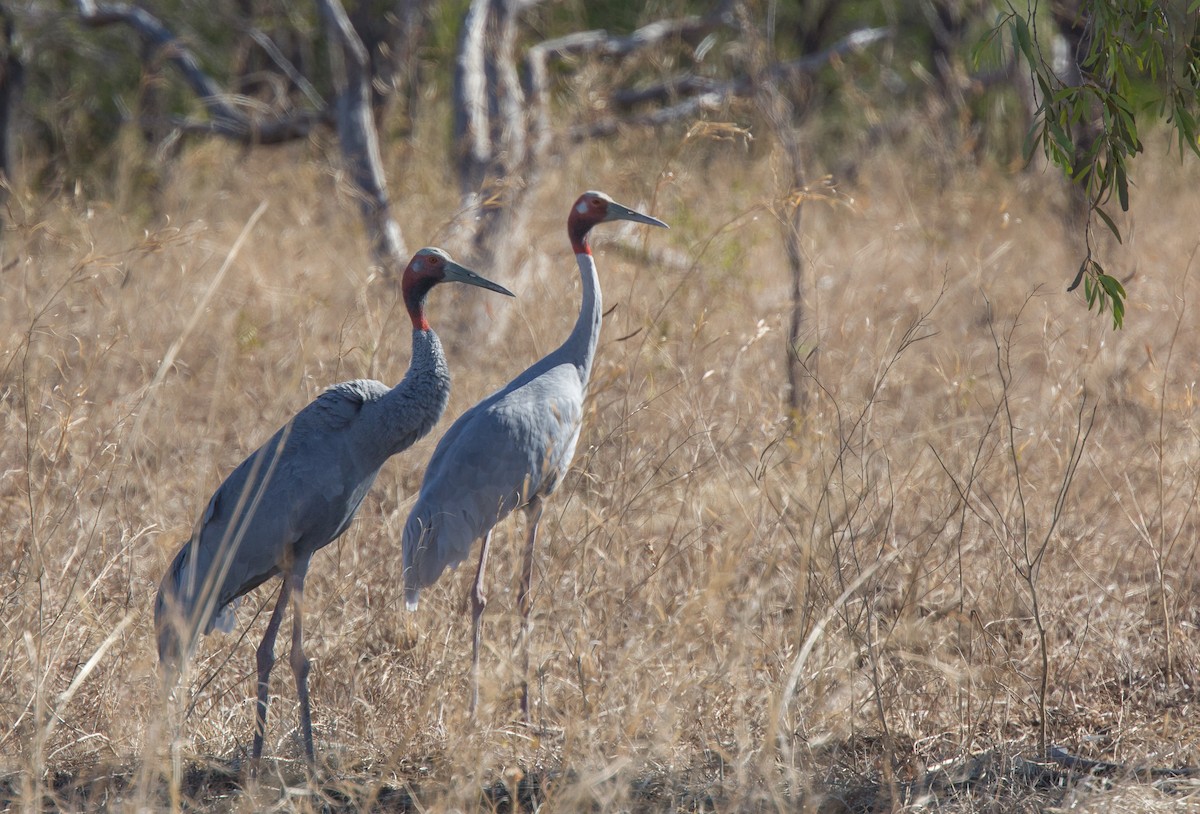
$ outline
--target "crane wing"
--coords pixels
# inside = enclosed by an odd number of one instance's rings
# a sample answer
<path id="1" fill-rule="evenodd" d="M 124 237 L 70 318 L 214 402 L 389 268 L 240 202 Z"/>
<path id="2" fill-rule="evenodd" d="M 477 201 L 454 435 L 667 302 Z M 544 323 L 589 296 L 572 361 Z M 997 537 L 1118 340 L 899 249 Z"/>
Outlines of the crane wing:
<path id="1" fill-rule="evenodd" d="M 532 496 L 550 494 L 571 462 L 581 426 L 583 386 L 575 367 L 566 364 L 532 380 L 520 381 L 484 400 L 462 415 L 441 439 L 426 470 L 421 492 L 405 526 L 403 548 L 407 603 L 414 608 L 419 590 L 433 583 L 447 566 L 455 566 L 469 555 L 473 543 L 515 509 L 527 503 Z"/>
<path id="2" fill-rule="evenodd" d="M 161 657 L 179 657 L 192 648 L 197 634 L 232 629 L 237 599 L 277 574 L 289 558 L 307 556 L 345 531 L 372 483 L 378 468 L 354 455 L 353 440 L 347 431 L 366 404 L 388 391 L 379 381 L 359 380 L 331 386 L 235 468 L 213 494 L 190 539 L 178 553 L 161 584 L 155 610 Z"/>
<path id="3" fill-rule="evenodd" d="M 367 379 L 360 379 L 340 383 L 330 386 L 295 416 L 292 423 L 308 429 L 334 431 L 346 428 L 362 411 L 364 404 L 378 400 L 388 393 L 389 388 L 381 382 Z"/>

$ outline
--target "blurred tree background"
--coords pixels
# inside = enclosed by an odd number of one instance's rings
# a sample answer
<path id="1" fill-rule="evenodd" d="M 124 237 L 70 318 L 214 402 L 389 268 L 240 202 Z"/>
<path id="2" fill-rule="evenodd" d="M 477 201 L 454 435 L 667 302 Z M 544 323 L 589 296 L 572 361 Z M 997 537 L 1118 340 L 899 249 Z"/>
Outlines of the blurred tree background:
<path id="1" fill-rule="evenodd" d="M 796 190 L 831 172 L 834 180 L 853 179 L 856 161 L 871 150 L 901 140 L 929 140 L 933 160 L 965 160 L 1018 170 L 1043 153 L 1079 188 L 1065 217 L 1078 224 L 1088 304 L 1110 305 L 1119 326 L 1123 288 L 1094 258 L 1091 228 L 1096 219 L 1120 233 L 1105 206 L 1114 191 L 1126 206 L 1130 157 L 1142 149 L 1139 122 L 1164 120 L 1176 131 L 1180 153 L 1195 151 L 1200 85 L 1200 3 L 1081 0 L 1018 4 L 981 0 L 767 0 L 668 0 L 639 4 L 608 0 L 359 0 L 345 8 L 368 54 L 372 112 L 385 145 L 412 137 L 422 116 L 452 144 L 464 210 L 477 230 L 474 247 L 495 259 L 499 236 L 515 231 L 504 216 L 533 184 L 551 144 L 604 138 L 629 127 L 686 130 L 698 120 L 737 122 L 759 139 L 753 149 L 782 148 L 791 155 Z M 66 192 L 105 196 L 123 188 L 153 211 L 153 192 L 188 140 L 223 135 L 252 145 L 308 137 L 333 126 L 337 67 L 317 5 L 267 0 L 167 0 L 147 9 L 164 31 L 161 38 L 131 36 L 133 5 L 80 3 L 3 3 L 0 82 L 4 186 L 52 197 Z M 181 51 L 212 84 L 208 98 L 178 68 Z M 787 136 L 801 120 L 816 121 L 820 137 L 800 146 Z M 470 48 L 480 49 L 472 81 Z"/>
<path id="2" fill-rule="evenodd" d="M 680 0 L 635 4 L 623 2 L 493 2 L 518 16 L 518 50 L 575 32 L 600 29 L 619 37 L 655 21 L 714 19 L 712 23 L 616 56 L 596 53 L 605 64 L 600 80 L 614 110 L 633 116 L 637 103 L 621 100 L 617 93 L 685 77 L 698 89 L 748 77 L 752 37 L 769 36 L 774 55 L 780 62 L 821 53 L 853 31 L 879 26 L 891 32 L 886 45 L 854 59 L 825 62 L 821 70 L 777 77 L 800 117 L 819 110 L 831 131 L 870 142 L 903 128 L 903 111 L 945 100 L 963 123 L 946 134 L 1002 163 L 1017 162 L 1027 114 L 1015 92 L 994 75 L 1013 60 L 997 50 L 978 71 L 971 63 L 972 49 L 996 23 L 998 10 L 991 2 L 838 2 L 823 0 L 746 5 L 742 17 L 733 4 Z M 207 135 L 196 125 L 205 115 L 204 105 L 167 64 L 167 50 L 146 48 L 124 27 L 87 28 L 74 4 L 8 4 L 3 10 L 8 36 L 5 88 L 18 94 L 7 124 L 13 149 L 8 176 L 48 193 L 77 186 L 100 194 L 111 184 L 121 139 L 136 135 L 155 159 L 168 158 L 187 138 Z M 147 8 L 191 50 L 204 70 L 241 105 L 259 117 L 282 117 L 332 96 L 332 80 L 317 6 L 268 0 L 167 0 Z M 345 6 L 371 56 L 375 112 L 381 133 L 389 140 L 409 136 L 423 105 L 438 112 L 450 137 L 449 99 L 461 25 L 472 4 L 467 0 L 363 0 Z M 578 82 L 583 63 L 573 59 L 550 66 L 555 107 L 578 117 L 557 122 L 564 131 L 600 114 L 577 109 L 586 97 Z M 727 93 L 717 119 L 746 120 L 750 108 L 732 110 L 751 90 L 743 87 Z M 650 104 L 695 93 L 695 89 L 681 85 L 647 98 Z M 823 163 L 835 167 L 839 156 L 821 156 Z M 686 130 L 690 119 L 667 123 Z"/>

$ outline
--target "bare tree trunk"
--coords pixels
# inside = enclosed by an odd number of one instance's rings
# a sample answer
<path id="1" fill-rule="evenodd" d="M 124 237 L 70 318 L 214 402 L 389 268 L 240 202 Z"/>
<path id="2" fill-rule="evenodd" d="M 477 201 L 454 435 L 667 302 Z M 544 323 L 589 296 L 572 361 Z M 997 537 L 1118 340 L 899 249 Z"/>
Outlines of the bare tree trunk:
<path id="1" fill-rule="evenodd" d="M 515 250 L 528 225 L 528 209 L 525 202 L 540 169 L 540 161 L 532 158 L 528 151 L 530 122 L 527 118 L 525 98 L 516 64 L 516 44 L 519 10 L 530 4 L 517 0 L 492 0 L 496 10 L 496 41 L 487 58 L 487 74 L 493 78 L 494 90 L 489 94 L 491 142 L 497 149 L 490 176 L 484 181 L 489 203 L 480 210 L 480 227 L 475 236 L 475 254 L 490 266 L 510 272 L 510 277 L 518 286 L 525 275 L 513 275 Z M 511 314 L 512 309 L 503 309 L 504 314 Z"/>
<path id="2" fill-rule="evenodd" d="M 777 205 L 776 215 L 779 220 L 788 266 L 790 297 L 785 355 L 787 378 L 786 402 L 793 422 L 798 418 L 807 401 L 803 381 L 805 377 L 805 364 L 800 355 L 800 339 L 805 313 L 803 252 L 801 225 L 805 176 L 802 146 L 794 125 L 794 107 L 768 70 L 774 67 L 772 37 L 769 24 L 768 29 L 758 42 L 752 57 L 751 72 L 759 78 L 752 83 L 757 89 L 756 98 L 757 106 L 784 157 L 786 172 L 784 180 L 788 186 Z M 750 16 L 744 6 L 740 9 L 743 30 L 750 33 L 753 29 Z"/>
<path id="3" fill-rule="evenodd" d="M 14 125 L 14 114 L 24 75 L 24 67 L 18 55 L 14 36 L 13 21 L 7 7 L 0 6 L 0 211 L 4 211 L 13 181 L 12 132 Z"/>
<path id="4" fill-rule="evenodd" d="M 538 0 L 472 0 L 461 30 L 454 74 L 454 134 L 460 191 L 459 239 L 466 245 L 468 259 L 486 273 L 502 274 L 515 287 L 520 287 L 524 276 L 514 264 L 515 249 L 528 226 L 528 209 L 523 205 L 536 180 L 542 156 L 530 152 L 530 128 L 545 124 L 540 118 L 528 114 L 525 95 L 516 65 L 516 43 L 520 13 Z M 454 292 L 460 303 L 460 319 L 475 323 L 486 317 L 491 321 L 491 335 L 502 335 L 504 326 L 494 320 L 507 320 L 511 308 L 493 315 L 487 300 L 466 289 Z M 537 149 L 547 142 L 535 133 L 532 142 Z"/>
<path id="5" fill-rule="evenodd" d="M 533 4 L 525 0 L 472 0 L 463 26 L 456 63 L 454 96 L 455 102 L 454 128 L 460 189 L 466 223 L 476 255 L 495 259 L 501 243 L 510 232 L 505 216 L 520 201 L 529 185 L 521 176 L 531 167 L 528 150 L 530 124 L 526 116 L 525 96 L 517 70 L 515 53 L 519 11 Z"/>
<path id="6" fill-rule="evenodd" d="M 462 203 L 475 208 L 478 204 L 476 198 L 482 185 L 491 155 L 490 130 L 488 125 L 487 80 L 485 69 L 485 55 L 488 21 L 492 0 L 472 0 L 461 28 L 455 63 L 453 98 L 454 103 L 453 137 Z"/>
<path id="7" fill-rule="evenodd" d="M 334 106 L 336 123 L 343 156 L 359 197 L 360 206 L 367 229 L 373 257 L 386 276 L 398 280 L 407 262 L 407 252 L 400 229 L 392 214 L 370 102 L 370 82 L 367 53 L 339 0 L 320 0 L 319 5 L 332 49 L 333 73 L 338 90 Z"/>
<path id="8" fill-rule="evenodd" d="M 759 106 L 784 156 L 790 188 L 777 213 L 788 264 L 789 286 L 789 304 L 786 355 L 787 388 L 786 399 L 793 421 L 797 418 L 807 402 L 805 361 L 801 358 L 801 335 L 806 309 L 804 282 L 804 270 L 801 226 L 803 206 L 803 198 L 800 192 L 806 186 L 802 147 L 792 124 L 793 106 L 771 82 L 763 83 Z"/>

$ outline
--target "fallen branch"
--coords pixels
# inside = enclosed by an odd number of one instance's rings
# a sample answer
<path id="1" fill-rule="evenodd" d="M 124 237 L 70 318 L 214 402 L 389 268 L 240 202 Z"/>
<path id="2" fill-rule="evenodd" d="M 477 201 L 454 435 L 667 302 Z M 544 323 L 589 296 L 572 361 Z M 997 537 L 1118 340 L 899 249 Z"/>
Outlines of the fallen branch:
<path id="1" fill-rule="evenodd" d="M 1055 763 L 1076 772 L 1092 775 L 1108 776 L 1113 775 L 1128 775 L 1141 780 L 1154 780 L 1168 778 L 1189 778 L 1200 777 L 1200 767 L 1191 766 L 1179 767 L 1165 767 L 1135 766 L 1119 763 L 1089 759 L 1074 755 L 1057 746 L 1050 746 L 1048 750 L 1048 758 Z"/>
<path id="2" fill-rule="evenodd" d="M 646 104 L 665 104 L 681 97 L 723 92 L 729 82 L 709 77 L 692 74 L 684 74 L 662 82 L 637 88 L 626 88 L 615 91 L 610 97 L 611 106 L 618 109 L 627 110 Z"/>
<path id="3" fill-rule="evenodd" d="M 661 103 L 685 97 L 676 103 L 645 114 L 621 117 L 616 116 L 573 127 L 567 133 L 571 142 L 611 136 L 624 128 L 657 127 L 722 108 L 733 100 L 751 98 L 755 91 L 755 84 L 747 77 L 719 80 L 689 74 L 637 89 L 616 90 L 610 98 L 612 107 L 626 110 L 642 104 Z M 881 28 L 870 28 L 854 31 L 823 51 L 792 60 L 771 64 L 764 72 L 764 80 L 774 83 L 793 82 L 804 76 L 810 76 L 829 63 L 846 55 L 861 52 L 868 47 L 890 37 L 891 31 Z"/>
<path id="4" fill-rule="evenodd" d="M 567 134 L 570 141 L 577 142 L 595 138 L 609 137 L 624 129 L 661 127 L 677 121 L 696 118 L 702 113 L 716 111 L 725 105 L 735 95 L 726 91 L 715 91 L 690 98 L 679 103 L 644 114 L 626 117 L 610 117 L 591 123 L 572 127 Z"/>

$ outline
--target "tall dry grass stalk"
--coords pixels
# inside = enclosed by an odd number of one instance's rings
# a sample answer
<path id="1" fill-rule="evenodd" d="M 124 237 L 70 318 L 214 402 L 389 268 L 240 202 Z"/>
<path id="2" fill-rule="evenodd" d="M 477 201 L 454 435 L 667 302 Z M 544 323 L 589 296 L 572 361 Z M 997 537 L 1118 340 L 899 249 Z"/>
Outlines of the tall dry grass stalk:
<path id="1" fill-rule="evenodd" d="M 607 315 L 576 466 L 546 510 L 536 568 L 530 685 L 535 728 L 519 727 L 516 588 L 523 531 L 516 519 L 496 531 L 479 720 L 466 718 L 469 568 L 442 579 L 413 616 L 402 611 L 399 542 L 407 511 L 438 432 L 388 464 L 348 534 L 315 558 L 307 589 L 317 750 L 345 808 L 396 805 L 403 789 L 429 810 L 474 809 L 485 785 L 537 777 L 552 810 L 714 805 L 721 809 L 817 807 L 822 795 L 901 807 L 936 766 L 971 755 L 1035 756 L 1040 728 L 1052 743 L 1129 762 L 1200 763 L 1190 712 L 1198 672 L 1194 565 L 1199 479 L 1195 380 L 1200 338 L 1190 315 L 1197 237 L 1188 217 L 1200 197 L 1197 167 L 1142 161 L 1129 241 L 1106 266 L 1136 272 L 1125 330 L 1116 334 L 1063 290 L 1072 258 L 1049 176 L 1007 176 L 961 164 L 949 176 L 903 144 L 864 158 L 843 206 L 805 206 L 807 410 L 793 423 L 784 404 L 787 276 L 768 191 L 779 187 L 769 161 L 741 141 L 641 139 L 579 148 L 546 178 L 520 261 L 533 271 L 502 337 L 480 323 L 445 338 L 455 379 L 448 420 L 557 344 L 578 313 L 577 279 L 563 230 L 567 207 L 582 189 L 601 188 L 634 205 L 650 200 L 673 231 L 645 242 L 596 238 Z M 245 794 L 205 767 L 236 765 L 246 754 L 253 715 L 253 654 L 270 592 L 254 593 L 236 634 L 206 641 L 176 699 L 164 699 L 156 672 L 150 609 L 159 577 L 221 477 L 328 383 L 363 375 L 395 382 L 407 366 L 409 332 L 396 290 L 371 274 L 354 203 L 314 146 L 249 154 L 210 144 L 190 151 L 163 192 L 158 216 L 140 218 L 100 201 L 30 199 L 1 247 L 0 516 L 11 556 L 0 577 L 0 797 L 34 810 L 47 798 L 66 810 L 319 808 L 317 798 L 277 790 L 302 775 L 287 673 L 276 676 L 265 788 Z M 418 142 L 391 170 L 398 213 L 413 244 L 446 242 L 442 163 Z M 978 797 L 961 790 L 957 811 L 1033 804 L 1052 792 L 997 784 Z M 1132 784 L 1072 793 L 1078 806 L 1118 805 Z M 434 293 L 429 308 L 434 327 L 454 325 L 455 298 Z M 268 207 L 223 277 L 219 268 L 261 201 Z M 1082 403 L 1097 411 L 1089 436 L 1079 430 Z M 509 269 L 479 269 L 503 284 Z"/>

